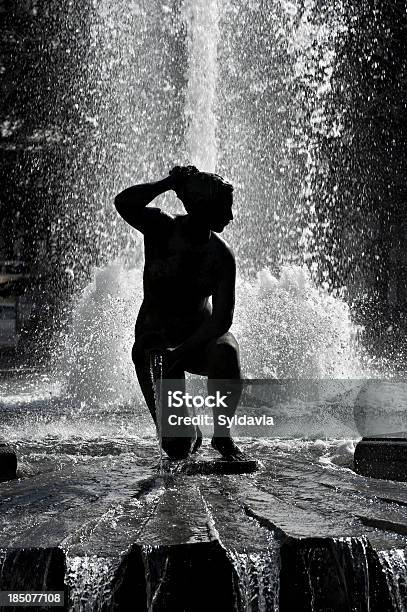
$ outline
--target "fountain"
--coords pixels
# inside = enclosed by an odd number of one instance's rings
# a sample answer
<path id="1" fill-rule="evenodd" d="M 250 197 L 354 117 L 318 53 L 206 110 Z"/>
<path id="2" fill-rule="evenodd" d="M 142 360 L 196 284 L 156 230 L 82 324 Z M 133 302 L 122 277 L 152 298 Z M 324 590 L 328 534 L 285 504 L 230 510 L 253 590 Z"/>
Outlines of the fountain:
<path id="1" fill-rule="evenodd" d="M 91 206 L 81 212 L 85 239 L 98 246 L 92 280 L 73 300 L 69 335 L 61 337 L 52 372 L 3 380 L 0 398 L 1 436 L 15 447 L 19 458 L 18 480 L 0 484 L 3 512 L 0 517 L 0 589 L 34 589 L 63 591 L 67 609 L 75 611 L 146 610 L 237 610 L 241 611 L 330 610 L 406 610 L 407 526 L 405 486 L 391 481 L 368 480 L 351 469 L 357 431 L 352 410 L 363 378 L 377 375 L 357 341 L 358 329 L 352 322 L 349 307 L 341 297 L 328 292 L 329 278 L 315 284 L 319 230 L 316 210 L 317 186 L 324 172 L 322 140 L 328 132 L 342 128 L 330 118 L 331 78 L 346 29 L 345 8 L 314 0 L 183 0 L 95 0 L 89 13 L 89 62 L 83 83 L 93 107 L 87 115 L 89 164 L 98 180 L 92 180 Z M 158 473 L 159 451 L 154 430 L 137 387 L 130 357 L 134 317 L 142 290 L 142 251 L 139 237 L 113 214 L 112 196 L 130 183 L 164 177 L 172 165 L 188 162 L 227 176 L 235 185 L 236 219 L 226 233 L 238 256 L 237 306 L 234 327 L 241 346 L 245 378 L 293 379 L 311 392 L 306 401 L 300 394 L 274 402 L 279 419 L 274 437 L 247 437 L 241 441 L 248 453 L 263 463 L 261 471 L 248 475 L 198 476 Z M 181 211 L 172 194 L 166 194 L 159 205 L 171 212 Z M 72 246 L 72 276 L 81 264 L 81 250 Z M 60 220 L 66 230 L 80 214 L 76 209 Z M 203 457 L 211 457 L 211 449 L 204 445 Z"/>

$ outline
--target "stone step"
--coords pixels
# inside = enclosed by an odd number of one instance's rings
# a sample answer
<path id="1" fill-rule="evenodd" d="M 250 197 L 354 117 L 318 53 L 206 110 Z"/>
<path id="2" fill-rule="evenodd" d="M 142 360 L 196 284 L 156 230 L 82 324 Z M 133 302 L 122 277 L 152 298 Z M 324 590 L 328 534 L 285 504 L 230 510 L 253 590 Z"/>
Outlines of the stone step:
<path id="1" fill-rule="evenodd" d="M 55 584 L 55 590 L 61 590 L 64 581 L 74 611 L 85 602 L 89 610 L 107 611 L 136 609 L 142 612 L 229 610 L 330 610 L 337 612 L 357 610 L 375 612 L 392 609 L 390 588 L 383 570 L 383 560 L 394 563 L 407 547 L 403 528 L 407 523 L 407 512 L 402 488 L 396 483 L 387 483 L 385 492 L 380 489 L 385 483 L 364 479 L 348 470 L 327 470 L 322 464 L 306 461 L 292 453 L 272 457 L 275 473 L 268 468 L 249 475 L 214 475 L 156 474 L 155 464 L 140 466 L 131 452 L 117 456 L 88 456 L 86 461 L 66 465 L 2 484 L 0 490 L 0 589 L 41 584 Z M 55 583 L 49 580 L 50 572 L 56 576 Z M 389 564 L 389 577 L 396 571 Z M 30 574 L 26 563 L 34 566 Z M 398 574 L 405 576 L 404 565 Z"/>
<path id="2" fill-rule="evenodd" d="M 255 460 L 248 459 L 239 461 L 227 460 L 202 460 L 198 461 L 194 460 L 178 461 L 163 461 L 163 471 L 170 474 L 183 474 L 192 476 L 197 475 L 216 475 L 249 474 L 257 471 L 260 467 L 259 462 Z"/>
<path id="3" fill-rule="evenodd" d="M 0 481 L 4 481 L 9 480 L 16 478 L 17 464 L 17 457 L 15 452 L 9 445 L 0 442 Z"/>
<path id="4" fill-rule="evenodd" d="M 357 473 L 366 476 L 381 479 L 401 481 L 403 482 L 407 481 L 407 438 L 403 437 L 392 437 L 385 436 L 381 437 L 365 437 L 356 446 L 354 457 L 354 468 Z"/>

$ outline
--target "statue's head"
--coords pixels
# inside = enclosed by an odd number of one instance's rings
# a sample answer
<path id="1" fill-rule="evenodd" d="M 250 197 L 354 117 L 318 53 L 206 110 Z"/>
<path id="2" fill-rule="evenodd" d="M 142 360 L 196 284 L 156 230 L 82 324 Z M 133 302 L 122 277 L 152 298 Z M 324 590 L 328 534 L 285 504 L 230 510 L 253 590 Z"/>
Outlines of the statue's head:
<path id="1" fill-rule="evenodd" d="M 182 181 L 180 186 L 176 191 L 178 196 L 181 200 L 188 214 L 194 217 L 204 224 L 210 229 L 216 232 L 222 232 L 226 226 L 233 218 L 232 210 L 233 202 L 233 186 L 217 174 L 201 172 L 194 168 Z"/>

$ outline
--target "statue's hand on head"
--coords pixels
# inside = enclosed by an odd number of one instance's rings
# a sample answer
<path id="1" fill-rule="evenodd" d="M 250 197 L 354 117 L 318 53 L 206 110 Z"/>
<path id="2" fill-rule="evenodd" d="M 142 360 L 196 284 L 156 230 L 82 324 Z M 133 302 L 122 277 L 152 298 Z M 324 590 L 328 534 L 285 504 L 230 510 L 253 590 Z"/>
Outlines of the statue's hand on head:
<path id="1" fill-rule="evenodd" d="M 178 198 L 182 200 L 183 198 L 184 187 L 187 180 L 191 177 L 199 173 L 199 171 L 196 167 L 192 165 L 186 166 L 176 166 L 170 170 L 169 174 L 173 181 L 173 188 Z"/>

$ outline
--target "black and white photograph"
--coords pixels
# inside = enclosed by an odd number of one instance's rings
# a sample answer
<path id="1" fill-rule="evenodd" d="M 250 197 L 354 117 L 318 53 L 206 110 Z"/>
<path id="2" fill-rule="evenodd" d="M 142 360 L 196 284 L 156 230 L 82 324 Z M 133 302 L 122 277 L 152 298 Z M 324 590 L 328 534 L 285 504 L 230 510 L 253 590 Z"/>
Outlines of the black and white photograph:
<path id="1" fill-rule="evenodd" d="M 407 1 L 395 0 L 0 0 L 0 611 L 133 612 L 407 612 Z"/>

